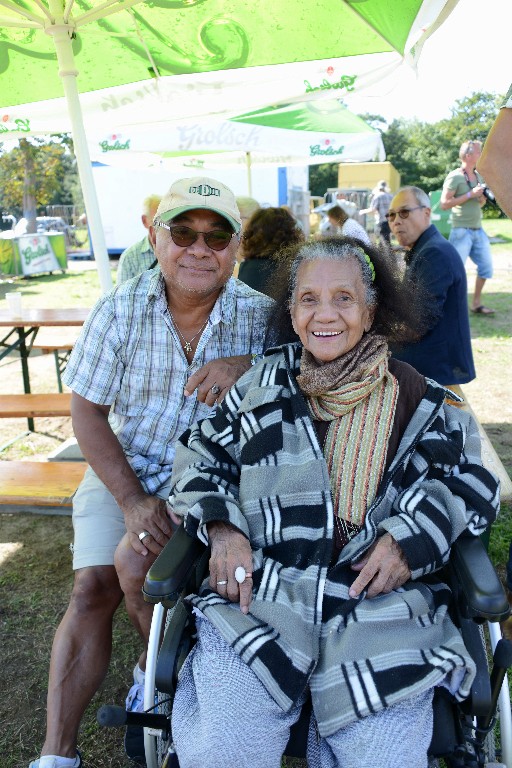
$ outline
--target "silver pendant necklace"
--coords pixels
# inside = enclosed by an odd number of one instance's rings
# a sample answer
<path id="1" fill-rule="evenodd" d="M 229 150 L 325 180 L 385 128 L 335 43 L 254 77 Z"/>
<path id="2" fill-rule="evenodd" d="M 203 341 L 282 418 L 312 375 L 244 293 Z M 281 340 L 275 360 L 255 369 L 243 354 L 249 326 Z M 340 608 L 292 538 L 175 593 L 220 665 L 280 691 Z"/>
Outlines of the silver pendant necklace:
<path id="1" fill-rule="evenodd" d="M 182 339 L 183 344 L 183 348 L 186 354 L 192 354 L 193 350 L 191 343 L 200 335 L 206 326 L 208 322 L 208 317 L 207 319 L 200 329 L 191 339 L 187 341 L 180 330 L 172 314 L 169 309 L 169 313 L 180 338 Z"/>

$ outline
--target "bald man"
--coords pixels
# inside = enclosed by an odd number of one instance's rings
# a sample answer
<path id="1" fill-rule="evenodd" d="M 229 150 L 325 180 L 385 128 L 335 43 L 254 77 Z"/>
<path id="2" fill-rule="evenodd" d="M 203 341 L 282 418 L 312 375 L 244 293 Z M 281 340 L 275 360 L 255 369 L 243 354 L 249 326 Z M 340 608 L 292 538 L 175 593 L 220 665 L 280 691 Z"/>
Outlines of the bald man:
<path id="1" fill-rule="evenodd" d="M 156 265 L 156 258 L 150 241 L 147 232 L 146 235 L 139 241 L 126 249 L 121 255 L 117 271 L 117 283 L 118 285 L 138 275 L 142 272 Z M 153 194 L 145 198 L 142 205 L 142 211 L 141 220 L 143 225 L 148 232 L 153 223 L 154 218 L 162 197 Z"/>

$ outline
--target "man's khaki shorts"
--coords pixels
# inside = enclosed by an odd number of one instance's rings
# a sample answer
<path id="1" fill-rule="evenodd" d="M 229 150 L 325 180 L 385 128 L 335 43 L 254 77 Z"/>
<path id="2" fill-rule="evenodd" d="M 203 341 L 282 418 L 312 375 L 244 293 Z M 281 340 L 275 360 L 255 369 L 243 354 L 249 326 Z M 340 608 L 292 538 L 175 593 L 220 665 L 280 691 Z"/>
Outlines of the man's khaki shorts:
<path id="1" fill-rule="evenodd" d="M 92 469 L 88 466 L 83 480 L 77 490 L 73 500 L 73 513 L 72 517 L 74 532 L 74 543 L 70 546 L 73 553 L 73 569 L 95 566 L 114 565 L 114 553 L 120 541 L 126 532 L 124 517 L 114 498 Z M 160 488 L 156 494 L 159 498 L 168 499 L 170 483 Z"/>

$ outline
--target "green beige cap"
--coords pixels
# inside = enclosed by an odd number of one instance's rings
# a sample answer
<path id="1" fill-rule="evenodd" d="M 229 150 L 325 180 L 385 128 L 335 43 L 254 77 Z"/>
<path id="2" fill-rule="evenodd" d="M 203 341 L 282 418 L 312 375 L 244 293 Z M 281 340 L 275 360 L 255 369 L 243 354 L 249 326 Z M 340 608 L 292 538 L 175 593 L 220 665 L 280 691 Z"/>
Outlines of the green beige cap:
<path id="1" fill-rule="evenodd" d="M 240 214 L 233 192 L 225 185 L 217 180 L 206 177 L 194 177 L 181 179 L 175 182 L 163 197 L 158 207 L 155 218 L 159 219 L 163 222 L 167 222 L 187 211 L 195 209 L 203 209 L 215 211 L 229 222 L 235 233 L 239 233 L 242 225 Z"/>

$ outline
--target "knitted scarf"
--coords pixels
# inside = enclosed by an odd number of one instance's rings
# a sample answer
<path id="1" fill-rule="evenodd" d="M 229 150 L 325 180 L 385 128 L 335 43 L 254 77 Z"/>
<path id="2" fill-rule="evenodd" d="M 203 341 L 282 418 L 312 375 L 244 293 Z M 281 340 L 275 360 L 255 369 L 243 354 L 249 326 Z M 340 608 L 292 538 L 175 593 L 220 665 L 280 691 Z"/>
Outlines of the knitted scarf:
<path id="1" fill-rule="evenodd" d="M 388 442 L 392 429 L 398 394 L 398 383 L 388 370 L 388 349 L 385 337 L 367 333 L 354 348 L 332 362 L 319 366 L 307 349 L 302 352 L 301 371 L 297 378 L 300 388 L 307 397 L 312 419 L 330 422 L 323 448 L 330 478 L 335 513 L 342 519 L 358 526 L 363 524 L 366 512 L 375 498 L 385 465 Z"/>

